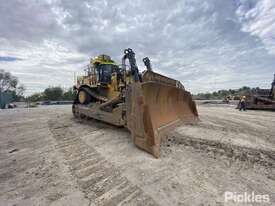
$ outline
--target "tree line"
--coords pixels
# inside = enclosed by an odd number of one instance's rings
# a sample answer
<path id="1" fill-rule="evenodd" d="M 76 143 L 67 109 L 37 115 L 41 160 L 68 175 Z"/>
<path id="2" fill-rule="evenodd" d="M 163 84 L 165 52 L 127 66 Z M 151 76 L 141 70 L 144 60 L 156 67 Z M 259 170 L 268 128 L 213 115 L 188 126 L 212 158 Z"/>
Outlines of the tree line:
<path id="1" fill-rule="evenodd" d="M 24 85 L 23 84 L 19 84 L 19 81 L 17 77 L 6 71 L 2 69 L 0 69 L 0 106 L 1 108 L 10 103 L 10 102 L 19 101 L 27 101 L 31 102 L 44 101 L 55 101 L 68 100 L 72 100 L 74 99 L 76 94 L 72 88 L 70 88 L 66 90 L 59 87 L 50 86 L 47 88 L 42 92 L 36 93 L 26 97 L 23 96 L 26 89 Z"/>
<path id="2" fill-rule="evenodd" d="M 213 99 L 219 99 L 221 100 L 226 98 L 229 97 L 232 99 L 238 100 L 241 96 L 244 96 L 248 94 L 253 94 L 257 93 L 258 89 L 259 90 L 261 89 L 258 87 L 254 88 L 246 87 L 248 86 L 244 86 L 238 89 L 219 90 L 218 91 L 203 93 L 199 93 L 196 95 L 194 95 L 192 96 L 196 99 L 204 99 L 208 100 Z"/>
<path id="3" fill-rule="evenodd" d="M 74 90 L 71 88 L 70 88 L 67 90 L 62 89 L 62 88 L 57 86 L 57 87 L 52 86 L 45 89 L 44 91 L 39 93 L 35 93 L 30 96 L 29 95 L 26 99 L 26 101 L 30 102 L 45 101 L 70 101 L 74 99 L 76 94 Z"/>
<path id="4" fill-rule="evenodd" d="M 19 83 L 18 78 L 10 73 L 0 69 L 0 104 L 3 103 L 4 97 L 8 96 L 11 101 L 26 101 L 30 102 L 45 101 L 52 101 L 73 100 L 76 95 L 75 91 L 71 88 L 65 90 L 60 87 L 52 86 L 46 88 L 43 92 L 35 93 L 27 97 L 24 97 L 23 94 L 25 90 L 25 86 Z M 214 99 L 224 99 L 230 97 L 233 99 L 239 99 L 239 97 L 245 95 L 255 93 L 261 88 L 258 87 L 252 88 L 245 86 L 238 89 L 219 90 L 214 92 L 200 93 L 193 95 L 193 99 L 207 99 L 205 100 Z"/>

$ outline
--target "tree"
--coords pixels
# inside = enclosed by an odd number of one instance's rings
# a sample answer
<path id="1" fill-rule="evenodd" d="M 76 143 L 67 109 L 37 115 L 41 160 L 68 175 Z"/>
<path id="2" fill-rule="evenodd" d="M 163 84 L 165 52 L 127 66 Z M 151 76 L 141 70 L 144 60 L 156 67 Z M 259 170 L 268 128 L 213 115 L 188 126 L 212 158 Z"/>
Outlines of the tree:
<path id="1" fill-rule="evenodd" d="M 26 89 L 24 85 L 22 84 L 20 84 L 16 89 L 16 95 L 20 97 L 21 95 L 22 97 Z"/>
<path id="2" fill-rule="evenodd" d="M 26 98 L 28 102 L 33 102 L 42 101 L 43 99 L 43 95 L 40 93 L 34 93 L 33 95 L 29 96 Z"/>
<path id="3" fill-rule="evenodd" d="M 22 84 L 20 84 L 13 92 L 12 90 L 13 94 L 14 98 L 13 97 L 14 101 L 23 101 L 25 98 L 23 95 L 26 89 L 24 85 Z"/>
<path id="4" fill-rule="evenodd" d="M 76 96 L 76 92 L 71 88 L 69 89 L 65 92 L 64 92 L 63 96 L 63 100 L 74 100 L 75 96 Z"/>
<path id="5" fill-rule="evenodd" d="M 13 76 L 10 72 L 6 72 L 2 69 L 0 69 L 0 92 L 5 92 L 15 90 L 18 83 L 18 81 L 17 77 Z"/>
<path id="6" fill-rule="evenodd" d="M 5 70 L 1 69 L 0 70 L 0 107 L 4 109 L 6 106 L 8 104 L 13 101 L 17 101 L 23 99 L 23 92 L 25 91 L 25 87 L 22 85 L 20 85 L 17 89 L 18 82 L 18 78 L 14 76 L 9 72 L 5 72 Z"/>
<path id="7" fill-rule="evenodd" d="M 58 87 L 49 87 L 45 89 L 44 92 L 38 93 L 36 93 L 32 95 L 27 97 L 26 100 L 30 102 L 45 101 L 52 101 L 67 100 L 71 101 L 75 99 L 76 93 L 76 91 L 72 89 L 74 88 L 69 88 L 69 89 L 64 91 L 62 88 Z M 24 90 L 24 86 L 23 88 L 20 88 L 20 90 Z M 19 87 L 18 88 L 19 90 Z"/>
<path id="8" fill-rule="evenodd" d="M 50 87 L 44 90 L 44 96 L 45 100 L 57 101 L 58 100 L 62 99 L 63 93 L 63 92 L 62 88 L 58 87 Z"/>
<path id="9" fill-rule="evenodd" d="M 244 86 L 240 88 L 235 90 L 231 89 L 227 90 L 221 90 L 215 91 L 211 93 L 200 93 L 194 96 L 195 98 L 200 99 L 224 99 L 228 97 L 229 96 L 234 97 L 232 98 L 238 100 L 240 96 L 249 95 L 256 93 L 257 93 L 258 89 L 259 90 L 261 89 L 258 87 L 254 88 L 246 87 L 248 86 Z"/>

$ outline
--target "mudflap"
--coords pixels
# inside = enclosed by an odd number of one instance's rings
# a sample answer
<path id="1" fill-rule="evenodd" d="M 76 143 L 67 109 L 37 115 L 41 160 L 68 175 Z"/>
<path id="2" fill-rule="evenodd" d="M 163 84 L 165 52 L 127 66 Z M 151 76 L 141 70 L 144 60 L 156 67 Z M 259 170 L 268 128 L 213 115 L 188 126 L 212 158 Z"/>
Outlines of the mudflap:
<path id="1" fill-rule="evenodd" d="M 198 114 L 195 103 L 192 99 L 191 94 L 183 89 L 168 85 L 149 81 L 150 82 L 134 83 L 128 86 L 126 93 L 126 105 L 127 127 L 130 131 L 135 145 L 151 154 L 156 158 L 160 158 L 160 147 L 162 139 L 166 137 L 168 132 L 174 128 L 184 123 L 190 123 L 198 121 Z"/>

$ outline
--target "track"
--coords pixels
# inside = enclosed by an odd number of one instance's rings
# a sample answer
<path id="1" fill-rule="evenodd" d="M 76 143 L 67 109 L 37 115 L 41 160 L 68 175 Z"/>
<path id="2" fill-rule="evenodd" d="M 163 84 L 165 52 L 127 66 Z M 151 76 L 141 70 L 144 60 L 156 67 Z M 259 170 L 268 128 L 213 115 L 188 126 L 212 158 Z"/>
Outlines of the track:
<path id="1" fill-rule="evenodd" d="M 72 132 L 67 125 L 65 125 L 56 121 L 49 121 L 49 128 L 57 142 L 57 149 L 59 150 L 64 154 L 65 162 L 68 166 L 78 185 L 80 190 L 85 193 L 85 197 L 89 199 L 91 203 L 99 206 L 124 205 L 157 205 L 152 198 L 147 195 L 137 186 L 131 183 L 127 178 L 122 175 L 118 169 L 117 169 L 100 155 L 96 150 L 89 146 Z"/>

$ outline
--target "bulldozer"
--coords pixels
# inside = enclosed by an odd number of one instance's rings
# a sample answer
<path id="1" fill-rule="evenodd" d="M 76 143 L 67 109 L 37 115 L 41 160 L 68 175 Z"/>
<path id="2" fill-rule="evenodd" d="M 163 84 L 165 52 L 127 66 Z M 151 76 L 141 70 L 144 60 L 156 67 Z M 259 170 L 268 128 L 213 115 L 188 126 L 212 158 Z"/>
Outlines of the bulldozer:
<path id="1" fill-rule="evenodd" d="M 169 131 L 183 123 L 192 123 L 198 120 L 198 114 L 195 102 L 192 99 L 190 92 L 186 91 L 184 87 L 179 81 L 154 72 L 151 66 L 150 60 L 147 56 L 143 59 L 146 69 L 142 72 L 139 71 L 136 61 L 135 54 L 132 49 L 128 48 L 123 51 L 122 64 L 118 65 L 110 56 L 103 54 L 91 59 L 85 71 L 85 76 L 77 76 L 77 81 L 74 87 L 76 91 L 76 97 L 72 106 L 72 111 L 75 117 L 80 118 L 88 117 L 98 120 L 120 127 L 125 127 L 130 131 L 134 144 L 139 148 L 151 154 L 156 158 L 160 158 L 160 147 L 161 143 L 166 137 Z"/>

